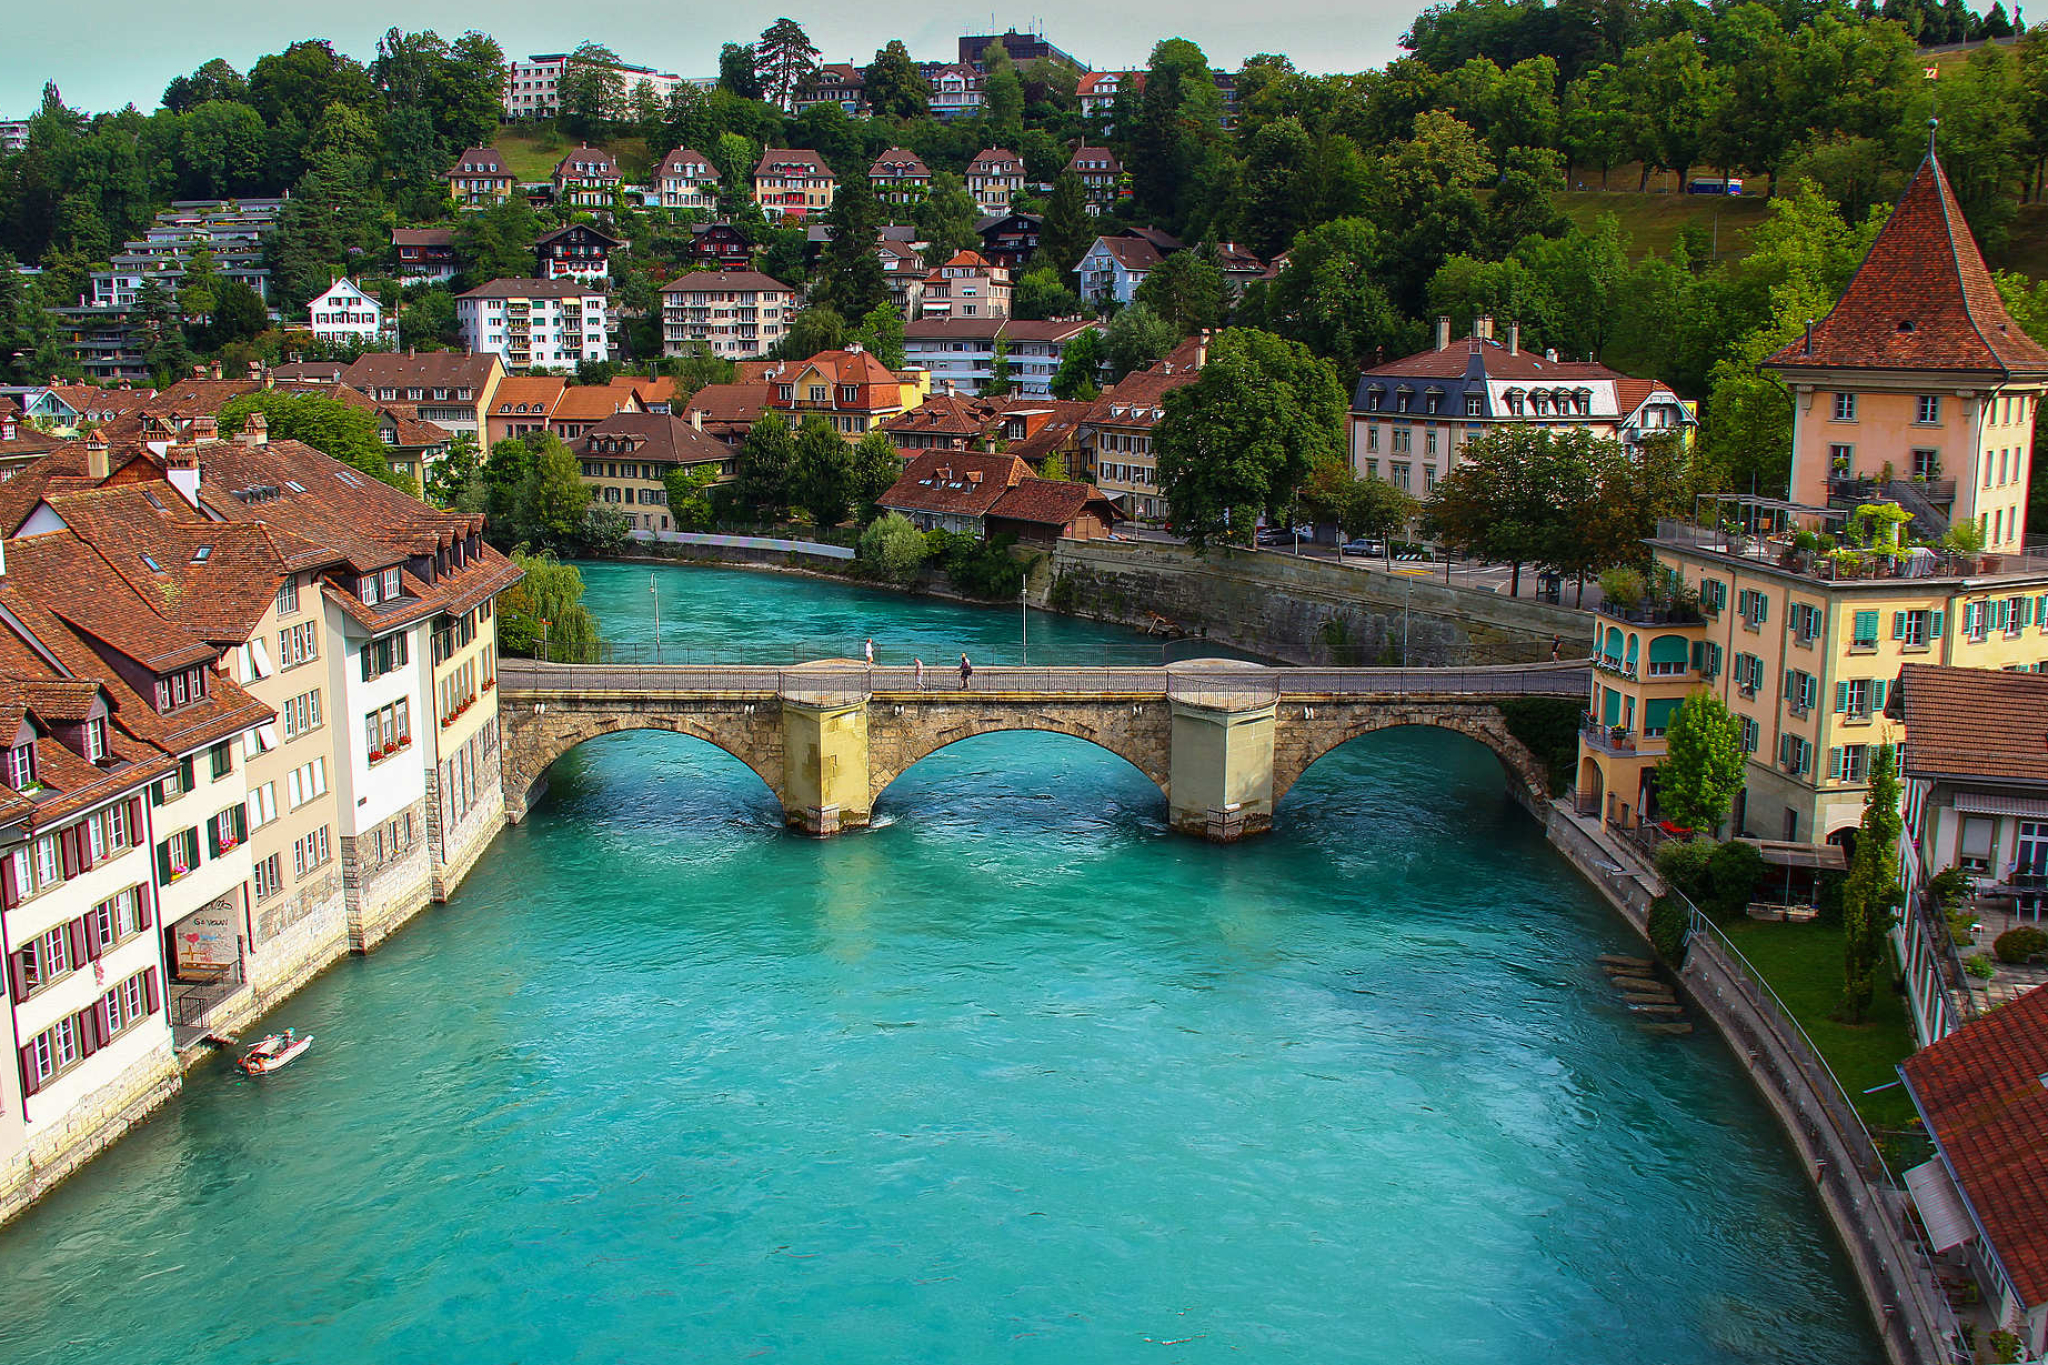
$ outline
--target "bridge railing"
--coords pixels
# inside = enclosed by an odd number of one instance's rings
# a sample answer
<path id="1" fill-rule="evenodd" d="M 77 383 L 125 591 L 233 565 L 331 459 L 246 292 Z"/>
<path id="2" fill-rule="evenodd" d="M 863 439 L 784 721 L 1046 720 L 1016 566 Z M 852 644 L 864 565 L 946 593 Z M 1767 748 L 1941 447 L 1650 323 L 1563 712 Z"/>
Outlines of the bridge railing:
<path id="1" fill-rule="evenodd" d="M 799 638 L 780 642 L 751 643 L 736 648 L 713 648 L 641 641 L 566 644 L 560 641 L 534 642 L 532 658 L 544 662 L 587 665 L 762 667 L 778 668 L 814 662 L 860 660 L 863 640 Z M 1076 667 L 1149 668 L 1187 657 L 1202 647 L 1201 642 L 1184 641 L 1061 646 L 1063 661 Z M 890 665 L 910 666 L 913 649 L 878 641 L 877 648 Z M 959 652 L 957 646 L 949 650 L 932 649 L 927 669 L 942 667 Z M 964 646 L 980 658 L 971 641 Z"/>

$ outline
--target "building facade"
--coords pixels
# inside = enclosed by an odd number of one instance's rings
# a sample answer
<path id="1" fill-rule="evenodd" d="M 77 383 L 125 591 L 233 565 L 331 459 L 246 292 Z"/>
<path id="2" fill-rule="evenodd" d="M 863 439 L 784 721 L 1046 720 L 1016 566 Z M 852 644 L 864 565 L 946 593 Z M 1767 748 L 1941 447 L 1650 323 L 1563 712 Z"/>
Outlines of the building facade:
<path id="1" fill-rule="evenodd" d="M 802 220 L 820 216 L 831 207 L 836 190 L 836 177 L 818 153 L 810 150 L 770 149 L 765 151 L 755 169 L 753 180 L 753 198 L 768 218 Z"/>
<path id="2" fill-rule="evenodd" d="M 668 209 L 708 213 L 717 210 L 720 175 L 716 167 L 705 154 L 686 147 L 679 147 L 669 152 L 656 171 L 660 206 Z"/>
<path id="3" fill-rule="evenodd" d="M 521 372 L 537 367 L 571 367 L 586 361 L 605 361 L 610 357 L 605 294 L 577 280 L 510 279 L 493 281 L 457 297 L 457 319 L 465 347 L 474 354 L 488 354 L 500 360 L 508 371 Z"/>
<path id="4" fill-rule="evenodd" d="M 307 305 L 309 326 L 316 340 L 332 344 L 355 343 L 366 347 L 376 345 L 385 336 L 385 321 L 382 306 L 350 280 L 341 278 Z"/>
<path id="5" fill-rule="evenodd" d="M 711 354 L 728 358 L 748 358 L 764 355 L 785 336 L 795 305 L 795 290 L 757 271 L 740 270 L 696 272 L 674 280 L 661 290 L 664 355 L 676 356 L 707 348 Z"/>

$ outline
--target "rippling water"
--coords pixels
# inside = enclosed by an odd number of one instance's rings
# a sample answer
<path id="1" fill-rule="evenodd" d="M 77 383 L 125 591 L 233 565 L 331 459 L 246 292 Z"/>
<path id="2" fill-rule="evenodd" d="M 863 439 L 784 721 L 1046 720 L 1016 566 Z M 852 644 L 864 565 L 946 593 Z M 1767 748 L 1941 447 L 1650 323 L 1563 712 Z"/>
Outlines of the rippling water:
<path id="1" fill-rule="evenodd" d="M 267 1362 L 1015 1361 L 1532 1362 L 1853 1362 L 1880 1358 L 1819 1212 L 1762 1107 L 1713 1037 L 1655 1038 L 1634 1030 L 1591 960 L 1633 944 L 1505 797 L 1496 760 L 1463 738 L 1407 729 L 1360 739 L 1313 767 L 1282 804 L 1276 834 L 1226 849 L 1171 835 L 1157 791 L 1119 759 L 1060 735 L 985 736 L 939 752 L 890 786 L 872 831 L 819 843 L 786 835 L 759 779 L 707 745 L 658 733 L 607 737 L 568 756 L 531 821 L 505 834 L 463 890 L 369 959 L 345 962 L 288 1005 L 279 1018 L 319 1038 L 303 1062 L 261 1082 L 202 1068 L 183 1097 L 0 1235 L 0 1361 Z M 955 609 L 883 599 L 938 634 Z"/>

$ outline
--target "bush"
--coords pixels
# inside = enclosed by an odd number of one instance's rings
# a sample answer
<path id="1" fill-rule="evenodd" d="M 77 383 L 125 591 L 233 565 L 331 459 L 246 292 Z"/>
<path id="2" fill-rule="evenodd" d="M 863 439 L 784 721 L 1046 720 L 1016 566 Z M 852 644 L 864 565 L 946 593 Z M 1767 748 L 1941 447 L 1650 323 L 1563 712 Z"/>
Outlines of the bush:
<path id="1" fill-rule="evenodd" d="M 1549 792 L 1553 796 L 1563 794 L 1576 767 L 1578 734 L 1582 706 L 1578 698 L 1520 697 L 1500 700 L 1497 707 L 1511 735 L 1518 740 L 1544 765 Z"/>
<path id="2" fill-rule="evenodd" d="M 1631 566 L 1617 565 L 1602 571 L 1598 579 L 1605 600 L 1622 609 L 1633 609 L 1642 603 L 1647 592 L 1647 582 L 1641 571 Z"/>
<path id="3" fill-rule="evenodd" d="M 1655 859 L 1658 872 L 1667 882 L 1696 903 L 1705 902 L 1710 892 L 1710 862 L 1717 846 L 1709 839 L 1667 841 L 1658 847 Z"/>
<path id="4" fill-rule="evenodd" d="M 1652 905 L 1648 916 L 1647 927 L 1650 940 L 1659 957 L 1674 969 L 1683 965 L 1689 927 L 1689 916 L 1677 901 L 1667 896 L 1658 898 Z"/>
<path id="5" fill-rule="evenodd" d="M 1979 953 L 1963 959 L 1963 968 L 1968 975 L 1981 980 L 1991 980 L 1996 974 L 1996 965 L 1990 960 Z"/>
<path id="6" fill-rule="evenodd" d="M 897 513 L 890 513 L 876 519 L 862 532 L 857 546 L 856 557 L 863 570 L 878 579 L 899 584 L 908 583 L 916 574 L 927 554 L 926 539 L 907 518 Z"/>
<path id="7" fill-rule="evenodd" d="M 1709 870 L 1712 905 L 1708 908 L 1718 916 L 1729 917 L 1741 914 L 1753 899 L 1764 874 L 1764 865 L 1760 852 L 1752 845 L 1736 839 L 1716 846 L 1711 858 Z"/>
<path id="8" fill-rule="evenodd" d="M 2048 953 L 2048 933 L 2036 926 L 2022 925 L 1999 935 L 1992 947 L 1998 962 L 2015 965 L 2023 964 L 2038 956 Z"/>
<path id="9" fill-rule="evenodd" d="M 1015 598 L 1022 588 L 1026 571 L 1025 566 L 1009 554 L 1016 537 L 1006 534 L 984 542 L 972 536 L 934 531 L 926 535 L 930 556 L 939 562 L 952 585 L 964 595 L 999 600 Z"/>

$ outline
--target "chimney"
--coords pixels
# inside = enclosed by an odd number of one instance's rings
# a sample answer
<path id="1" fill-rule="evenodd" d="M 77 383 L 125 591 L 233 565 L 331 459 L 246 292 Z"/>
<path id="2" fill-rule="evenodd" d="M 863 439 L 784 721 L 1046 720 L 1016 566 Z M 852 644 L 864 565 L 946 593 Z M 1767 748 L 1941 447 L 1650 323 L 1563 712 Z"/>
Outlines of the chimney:
<path id="1" fill-rule="evenodd" d="M 248 447 L 260 447 L 267 444 L 267 421 L 263 412 L 257 411 L 250 414 L 239 439 L 241 444 Z"/>
<path id="2" fill-rule="evenodd" d="M 693 406 L 689 411 L 689 417 L 693 430 L 701 432 L 703 428 L 703 409 Z"/>
<path id="3" fill-rule="evenodd" d="M 218 426 L 216 417 L 210 414 L 202 414 L 191 419 L 188 430 L 189 435 L 194 444 L 218 439 Z"/>
<path id="4" fill-rule="evenodd" d="M 204 365 L 195 363 L 192 367 L 192 377 L 196 379 L 204 379 L 206 376 L 206 369 Z"/>
<path id="5" fill-rule="evenodd" d="M 168 480 L 174 489 L 194 508 L 198 508 L 201 474 L 197 447 L 193 445 L 171 445 L 164 452 Z"/>
<path id="6" fill-rule="evenodd" d="M 1494 320 L 1492 316 L 1483 314 L 1475 317 L 1473 328 L 1473 335 L 1477 340 L 1486 341 L 1492 339 Z"/>
<path id="7" fill-rule="evenodd" d="M 120 391 L 130 391 L 132 387 L 131 381 L 125 378 L 120 381 L 118 387 Z"/>
<path id="8" fill-rule="evenodd" d="M 247 364 L 247 372 L 250 382 L 262 382 L 264 378 L 265 368 L 261 361 L 256 359 L 251 359 Z"/>
<path id="9" fill-rule="evenodd" d="M 1547 348 L 1545 354 L 1545 359 L 1549 362 L 1556 363 L 1559 358 L 1558 353 L 1555 348 Z"/>
<path id="10" fill-rule="evenodd" d="M 103 482 L 110 477 L 111 470 L 108 444 L 103 434 L 96 428 L 89 433 L 86 443 L 88 476 L 96 482 Z"/>
<path id="11" fill-rule="evenodd" d="M 1449 315 L 1438 315 L 1435 324 L 1435 349 L 1439 351 L 1448 349 L 1451 341 L 1451 319 Z"/>
<path id="12" fill-rule="evenodd" d="M 1510 355 L 1519 354 L 1519 320 L 1511 320 L 1508 325 L 1508 337 L 1507 348 Z"/>
<path id="13" fill-rule="evenodd" d="M 212 363 L 210 377 L 215 380 L 222 379 L 222 369 L 219 361 L 217 360 Z"/>

